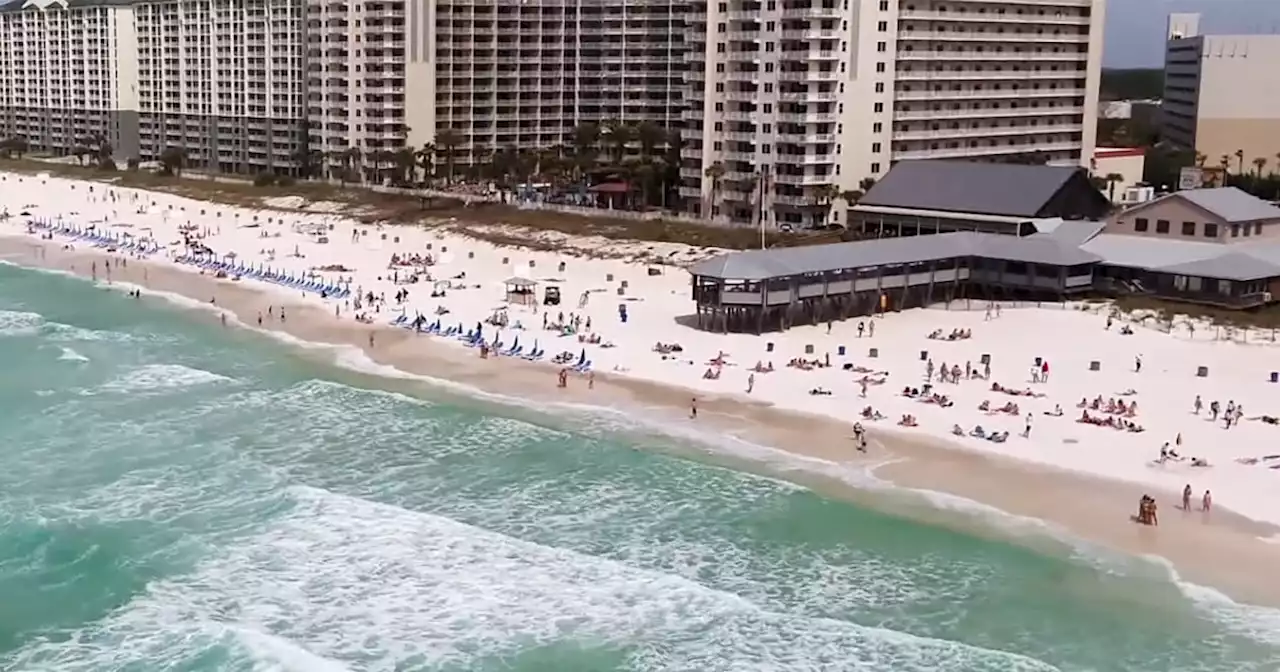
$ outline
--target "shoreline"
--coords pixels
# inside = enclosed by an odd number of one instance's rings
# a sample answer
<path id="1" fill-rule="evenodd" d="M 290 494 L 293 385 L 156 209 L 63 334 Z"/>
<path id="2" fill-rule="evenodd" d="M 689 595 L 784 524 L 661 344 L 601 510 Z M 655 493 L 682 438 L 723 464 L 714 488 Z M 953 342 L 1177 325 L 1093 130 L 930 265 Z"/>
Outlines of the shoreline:
<path id="1" fill-rule="evenodd" d="M 869 427 L 871 450 L 865 455 L 854 450 L 848 425 L 822 415 L 798 412 L 730 395 L 719 395 L 602 371 L 590 392 L 584 379 L 572 378 L 567 389 L 556 389 L 556 366 L 510 358 L 480 359 L 474 351 L 389 326 L 336 318 L 314 303 L 288 297 L 282 289 L 202 275 L 167 262 L 129 259 L 127 267 L 113 269 L 111 280 L 178 295 L 203 305 L 211 298 L 247 328 L 284 334 L 308 343 L 357 348 L 373 362 L 415 376 L 428 376 L 510 399 L 553 398 L 553 403 L 610 409 L 622 413 L 639 408 L 653 413 L 669 430 L 651 433 L 681 442 L 702 443 L 699 435 L 719 433 L 776 451 L 815 468 L 780 467 L 761 455 L 709 455 L 713 461 L 795 482 L 827 496 L 846 500 L 884 512 L 1036 547 L 1046 542 L 1070 544 L 1054 535 L 1058 530 L 1077 540 L 1132 556 L 1157 556 L 1171 562 L 1184 580 L 1212 587 L 1240 602 L 1280 607 L 1280 589 L 1268 577 L 1280 555 L 1280 547 L 1263 540 L 1280 532 L 1280 528 L 1216 508 L 1209 521 L 1198 512 L 1183 513 L 1166 504 L 1159 529 L 1136 525 L 1128 519 L 1143 488 L 1130 483 L 957 448 L 927 436 Z M 0 253 L 18 266 L 68 272 L 88 279 L 90 264 L 118 257 L 99 250 L 64 250 L 61 242 L 0 232 Z M 257 316 L 270 306 L 289 305 L 289 320 L 285 325 L 269 320 L 256 327 Z M 1012 527 L 990 519 L 983 506 L 1014 517 Z M 699 418 L 687 420 L 688 398 L 698 397 Z M 1146 489 L 1164 502 L 1174 502 L 1178 493 Z M 966 501 L 941 502 L 931 492 Z M 376 334 L 374 347 L 369 347 L 369 334 Z M 359 371 L 389 381 L 392 377 Z"/>

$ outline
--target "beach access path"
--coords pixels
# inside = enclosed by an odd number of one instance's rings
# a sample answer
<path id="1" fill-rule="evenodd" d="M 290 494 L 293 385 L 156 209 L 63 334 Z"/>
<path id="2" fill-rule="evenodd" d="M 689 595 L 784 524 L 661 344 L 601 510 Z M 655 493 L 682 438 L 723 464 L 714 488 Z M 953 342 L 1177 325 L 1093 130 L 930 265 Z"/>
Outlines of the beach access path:
<path id="1" fill-rule="evenodd" d="M 252 328 L 268 306 L 290 305 L 288 322 L 266 321 L 263 326 L 308 341 L 360 347 L 377 363 L 510 396 L 617 409 L 640 409 L 688 436 L 719 434 L 737 440 L 738 458 L 821 490 L 920 517 L 955 523 L 960 499 L 894 497 L 888 483 L 975 500 L 1025 518 L 1014 527 L 1035 528 L 1039 519 L 1056 529 L 1121 551 L 1166 557 L 1190 580 L 1207 583 L 1245 600 L 1280 605 L 1280 590 L 1268 578 L 1280 549 L 1261 540 L 1276 529 L 1249 507 L 1268 502 L 1280 473 L 1231 459 L 1266 446 L 1275 427 L 1247 422 L 1229 431 L 1190 414 L 1193 394 L 1244 403 L 1247 415 L 1269 412 L 1262 396 L 1272 389 L 1252 363 L 1275 352 L 1266 345 L 1235 345 L 1138 329 L 1132 337 L 1105 331 L 1103 316 L 1068 310 L 1007 310 L 989 322 L 984 311 L 917 310 L 877 319 L 876 336 L 857 339 L 856 320 L 831 326 L 819 325 L 766 336 L 708 334 L 683 326 L 690 309 L 687 274 L 669 266 L 650 276 L 651 265 L 510 249 L 421 229 L 380 229 L 334 219 L 330 243 L 318 243 L 285 220 L 271 230 L 263 213 L 211 216 L 218 205 L 147 194 L 142 209 L 116 201 L 116 220 L 137 232 L 148 228 L 168 253 L 112 268 L 112 279 L 215 304 Z M 376 314 L 374 325 L 363 325 L 319 298 L 257 281 L 222 279 L 171 263 L 181 215 L 167 209 L 169 198 L 178 213 L 205 211 L 203 243 L 252 263 L 275 247 L 275 266 L 290 264 L 299 272 L 317 265 L 344 264 L 361 287 L 392 295 L 386 264 L 391 253 L 435 251 L 437 278 L 466 272 L 467 290 L 449 291 L 445 300 L 429 300 L 430 284 L 410 285 L 409 315 L 448 303 L 451 315 L 468 328 L 502 304 L 501 281 L 521 270 L 562 288 L 563 306 L 550 309 L 592 317 L 594 332 L 615 348 L 588 345 L 540 331 L 541 317 L 530 308 L 508 307 L 509 319 L 525 322 L 522 339 L 536 338 L 548 353 L 586 350 L 597 371 L 594 389 L 575 376 L 565 390 L 555 387 L 556 368 L 515 358 L 480 359 L 474 349 L 387 325 L 390 307 Z M 987 381 L 934 385 L 956 402 L 946 409 L 901 397 L 901 387 L 923 384 L 925 348 L 937 363 L 959 364 L 992 354 L 992 380 L 1049 395 L 1038 399 L 1011 398 L 1033 414 L 1033 437 L 1020 440 L 1023 418 L 987 416 L 976 409 L 982 399 L 1001 405 L 1008 395 L 989 392 Z M 0 227 L 9 236 L 0 249 L 10 261 L 89 275 L 95 263 L 102 281 L 109 253 L 82 246 L 67 251 L 65 237 L 39 241 L 16 216 Z M 26 184 L 19 197 L 33 217 L 103 219 L 103 204 L 84 198 L 89 192 L 51 179 L 41 190 Z M 1078 397 L 1111 397 L 1131 388 L 1139 392 L 1141 435 L 1075 423 Z M 856 452 L 849 428 L 862 406 L 871 405 L 893 420 L 907 412 L 919 417 L 920 429 L 901 431 L 866 423 L 873 439 L 869 454 Z M 1209 516 L 1175 510 L 1176 494 L 1187 479 L 1213 491 L 1222 507 Z M 1151 464 L 1162 443 L 1183 432 L 1183 454 L 1205 456 L 1216 466 L 1207 469 Z M 1014 434 L 1006 444 L 948 439 L 950 426 L 979 424 Z M 1128 521 L 1142 491 L 1155 495 L 1162 504 L 1161 528 L 1144 528 Z M 887 384 L 870 388 L 865 401 L 841 361 L 889 372 Z M 837 366 L 804 372 L 784 366 L 792 357 L 824 358 L 828 352 Z M 1051 362 L 1051 382 L 1038 386 L 1026 382 L 1032 357 Z M 928 331 L 972 328 L 974 338 L 956 342 L 930 341 Z M 748 367 L 772 358 L 776 371 L 757 375 L 754 391 L 745 393 Z M 650 350 L 655 342 L 682 344 L 681 356 L 664 358 Z M 707 362 L 726 352 L 719 380 L 704 380 Z M 1135 351 L 1146 359 L 1142 375 L 1128 371 Z M 699 397 L 698 421 L 686 418 L 691 396 Z M 0 203 L 16 203 L 6 184 L 0 184 Z M 1065 411 L 1061 419 L 1041 415 L 1056 403 Z M 828 398 L 807 395 L 814 386 L 834 391 Z M 625 325 L 616 316 L 619 302 L 630 309 Z M 1198 365 L 1210 367 L 1209 378 L 1194 377 Z M 582 291 L 590 295 L 586 308 L 576 308 Z M 629 281 L 620 300 L 616 288 Z M 1096 359 L 1103 370 L 1087 370 Z"/>

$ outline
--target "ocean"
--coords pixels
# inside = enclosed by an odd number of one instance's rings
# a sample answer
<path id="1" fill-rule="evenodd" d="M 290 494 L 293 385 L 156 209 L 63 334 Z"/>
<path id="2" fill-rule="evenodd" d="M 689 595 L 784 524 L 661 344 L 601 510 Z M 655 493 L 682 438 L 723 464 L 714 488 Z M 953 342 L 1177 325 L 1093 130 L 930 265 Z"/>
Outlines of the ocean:
<path id="1" fill-rule="evenodd" d="M 780 479 L 727 468 L 683 441 L 620 421 L 616 413 L 564 412 L 470 396 L 454 388 L 374 376 L 336 366 L 321 356 L 151 297 L 137 300 L 80 279 L 0 265 L 0 669 L 60 671 L 646 671 L 1212 671 L 1277 670 L 1280 660 L 1275 611 L 1234 604 L 1206 590 L 1179 585 L 1156 563 L 1095 557 L 1064 544 L 1025 543 L 970 527 L 923 522 L 828 498 Z"/>

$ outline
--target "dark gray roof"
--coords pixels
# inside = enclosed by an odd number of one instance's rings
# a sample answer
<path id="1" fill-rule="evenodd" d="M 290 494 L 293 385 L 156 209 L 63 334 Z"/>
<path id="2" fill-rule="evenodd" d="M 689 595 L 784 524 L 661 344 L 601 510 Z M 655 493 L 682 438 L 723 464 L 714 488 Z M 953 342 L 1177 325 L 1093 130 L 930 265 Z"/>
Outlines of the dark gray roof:
<path id="1" fill-rule="evenodd" d="M 991 233 L 953 232 L 943 234 L 881 239 L 834 244 L 739 252 L 717 256 L 694 265 L 688 269 L 693 275 L 740 280 L 754 280 L 844 269 L 896 264 L 904 264 L 968 256 L 1067 266 L 1098 262 L 1100 257 L 1048 237 L 1031 237 L 1019 238 Z"/>
<path id="2" fill-rule="evenodd" d="M 1228 223 L 1234 223 L 1266 219 L 1280 219 L 1280 209 L 1270 203 L 1245 192 L 1235 187 L 1223 187 L 1219 188 L 1197 189 L 1180 191 L 1170 195 L 1184 199 L 1210 212 Z"/>
<path id="3" fill-rule="evenodd" d="M 1035 218 L 1045 205 L 1080 168 L 1072 166 L 1050 166 L 935 160 L 907 160 L 899 162 L 861 198 L 858 205 L 879 206 Z"/>

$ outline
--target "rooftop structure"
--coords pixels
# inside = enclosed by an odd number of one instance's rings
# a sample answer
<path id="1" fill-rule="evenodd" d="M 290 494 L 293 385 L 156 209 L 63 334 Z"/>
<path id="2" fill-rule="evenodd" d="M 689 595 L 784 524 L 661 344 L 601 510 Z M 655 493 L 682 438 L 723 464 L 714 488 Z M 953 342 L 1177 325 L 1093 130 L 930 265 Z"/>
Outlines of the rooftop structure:
<path id="1" fill-rule="evenodd" d="M 1224 167 L 1235 173 L 1252 172 L 1275 160 L 1280 148 L 1280 69 L 1274 66 L 1280 59 L 1280 35 L 1203 35 L 1199 29 L 1199 14 L 1171 14 L 1168 23 L 1165 63 L 1165 89 L 1162 107 L 1162 136 L 1171 142 L 1204 155 L 1209 165 Z"/>
<path id="2" fill-rule="evenodd" d="M 931 158 L 1006 158 L 1035 154 L 1053 164 L 1088 166 L 1094 143 L 1104 2 L 1100 0 L 941 0 L 838 2 L 827 0 L 799 5 L 735 0 L 725 3 L 696 2 L 690 16 L 690 68 L 680 192 L 689 212 L 737 222 L 801 227 L 844 222 L 845 207 L 828 207 L 833 193 L 856 190 L 865 178 L 880 179 L 899 160 Z"/>
<path id="3" fill-rule="evenodd" d="M 1022 225 L 1031 220 L 1052 218 L 1095 219 L 1103 217 L 1111 207 L 1107 199 L 1091 183 L 1085 170 L 1074 166 L 1046 166 L 939 160 L 901 161 L 868 191 L 848 213 L 849 229 L 879 236 L 964 230 L 1023 235 L 1035 231 Z"/>
<path id="4" fill-rule="evenodd" d="M 1104 223 L 1057 220 L 1039 220 L 1044 230 L 1022 237 L 974 232 L 956 232 L 811 246 L 739 252 L 722 255 L 690 266 L 700 325 L 709 329 L 754 330 L 788 327 L 798 315 L 814 321 L 837 319 L 962 297 L 1058 298 L 1092 292 L 1137 294 L 1233 308 L 1250 308 L 1272 303 L 1280 293 L 1280 241 L 1257 240 L 1231 245 L 1182 240 L 1153 240 L 1131 235 L 1101 233 Z"/>
<path id="5" fill-rule="evenodd" d="M 1174 192 L 1128 209 L 1115 215 L 1108 224 L 1107 231 L 1150 238 L 1177 238 L 1223 244 L 1239 244 L 1264 239 L 1280 242 L 1280 208 L 1234 187 L 1193 189 Z"/>

